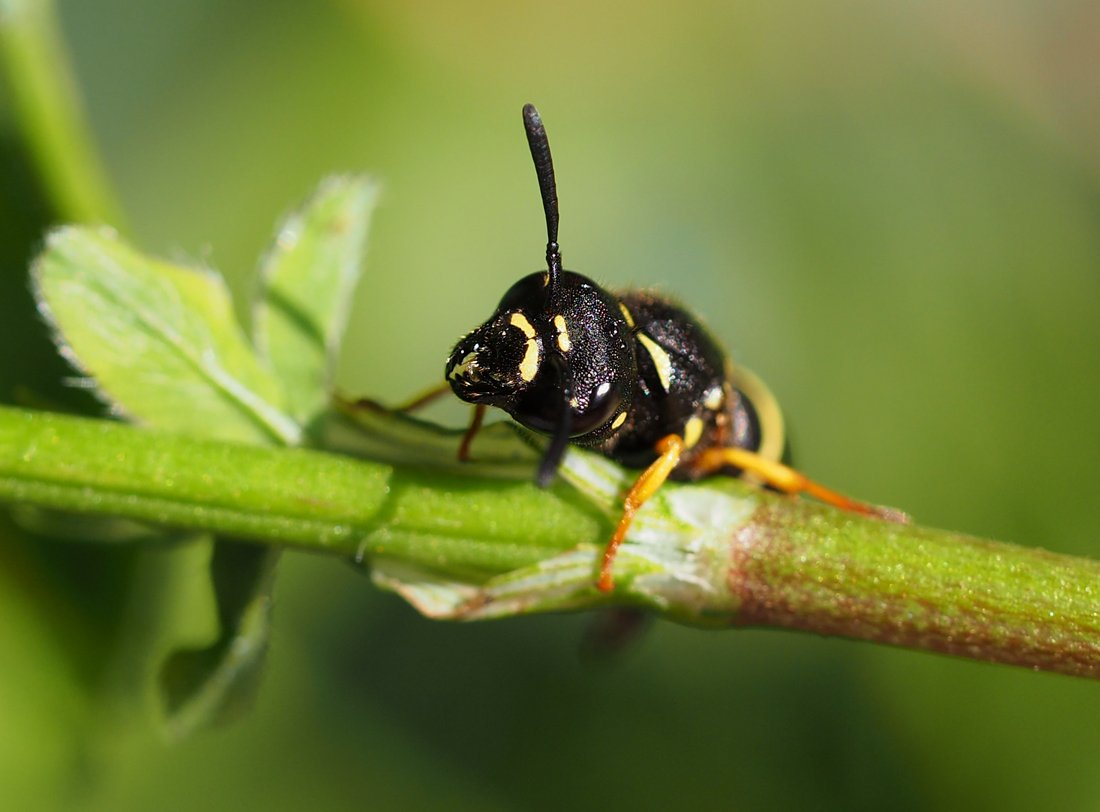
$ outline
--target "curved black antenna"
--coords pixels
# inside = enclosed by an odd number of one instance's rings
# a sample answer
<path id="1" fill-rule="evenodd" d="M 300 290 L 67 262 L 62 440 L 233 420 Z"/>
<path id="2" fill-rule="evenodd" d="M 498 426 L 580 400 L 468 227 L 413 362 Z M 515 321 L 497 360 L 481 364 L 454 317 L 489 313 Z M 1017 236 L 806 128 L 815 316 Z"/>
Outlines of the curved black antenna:
<path id="1" fill-rule="evenodd" d="M 523 108 L 524 125 L 541 192 L 547 229 L 546 259 L 548 271 L 547 300 L 553 295 L 562 271 L 560 248 L 557 241 L 559 216 L 554 169 L 547 136 L 540 116 L 533 104 L 526 104 Z M 561 411 L 557 426 L 540 462 L 535 481 L 539 487 L 547 487 L 553 480 L 569 442 L 572 429 L 572 414 L 573 380 L 568 361 L 554 352 L 548 352 L 546 360 L 552 366 L 560 381 Z"/>
<path id="2" fill-rule="evenodd" d="M 524 125 L 542 196 L 548 236 L 546 255 L 549 278 L 548 290 L 553 292 L 562 269 L 560 249 L 557 241 L 559 217 L 555 178 L 552 159 L 547 136 L 540 116 L 534 105 L 528 103 L 523 108 Z"/>
<path id="3" fill-rule="evenodd" d="M 572 427 L 572 406 L 570 402 L 573 396 L 573 382 L 570 368 L 563 358 L 555 354 L 548 354 L 547 361 L 553 365 L 556 373 L 560 376 L 561 385 L 562 411 L 554 434 L 540 462 L 536 477 L 536 484 L 541 488 L 545 488 L 552 482 L 570 439 Z"/>

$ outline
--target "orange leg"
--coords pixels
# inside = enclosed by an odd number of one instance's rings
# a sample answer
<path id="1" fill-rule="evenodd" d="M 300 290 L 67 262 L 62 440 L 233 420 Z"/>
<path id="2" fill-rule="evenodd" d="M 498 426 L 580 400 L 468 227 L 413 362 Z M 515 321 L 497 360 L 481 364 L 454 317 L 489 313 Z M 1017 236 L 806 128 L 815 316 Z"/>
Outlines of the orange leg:
<path id="1" fill-rule="evenodd" d="M 790 494 L 806 493 L 826 503 L 851 512 L 873 516 L 887 520 L 902 523 L 908 522 L 908 516 L 895 509 L 873 505 L 855 500 L 811 480 L 795 469 L 747 450 L 733 447 L 710 448 L 701 453 L 693 465 L 693 470 L 704 474 L 711 473 L 728 466 L 733 466 L 758 477 L 772 487 Z"/>
<path id="2" fill-rule="evenodd" d="M 614 587 L 612 572 L 613 563 L 617 552 L 629 528 L 638 509 L 661 487 L 678 463 L 684 447 L 683 439 L 677 435 L 668 435 L 657 442 L 655 449 L 660 455 L 636 480 L 624 500 L 622 516 L 615 531 L 604 551 L 597 587 L 603 592 L 610 592 Z"/>
<path id="3" fill-rule="evenodd" d="M 468 462 L 470 459 L 470 447 L 475 436 L 481 428 L 487 407 L 482 404 L 476 404 L 473 411 L 471 421 L 463 437 L 458 450 L 458 459 L 462 462 Z"/>

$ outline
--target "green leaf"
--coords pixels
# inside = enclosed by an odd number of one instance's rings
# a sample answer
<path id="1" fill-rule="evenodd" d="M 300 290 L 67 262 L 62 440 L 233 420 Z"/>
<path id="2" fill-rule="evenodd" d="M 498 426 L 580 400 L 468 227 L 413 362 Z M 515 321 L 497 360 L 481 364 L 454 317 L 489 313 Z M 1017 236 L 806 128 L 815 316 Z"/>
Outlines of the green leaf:
<path id="1" fill-rule="evenodd" d="M 197 435 L 250 442 L 292 444 L 301 436 L 300 427 L 283 412 L 283 396 L 275 377 L 261 365 L 235 319 L 229 293 L 222 279 L 211 271 L 183 267 L 144 256 L 119 239 L 112 230 L 68 226 L 53 232 L 32 271 L 39 309 L 55 327 L 58 344 L 69 361 L 95 379 L 97 390 L 117 411 L 139 422 Z"/>
<path id="2" fill-rule="evenodd" d="M 231 721 L 250 708 L 259 685 L 270 635 L 272 596 L 275 569 L 279 559 L 278 551 L 221 538 L 214 546 L 210 567 L 221 633 L 212 644 L 202 648 L 182 648 L 171 653 L 160 670 L 160 684 L 167 714 L 167 729 L 172 738 L 179 739 L 206 725 Z"/>
<path id="3" fill-rule="evenodd" d="M 326 407 L 335 357 L 346 323 L 353 291 L 360 273 L 371 215 L 379 189 L 373 181 L 360 175 L 328 178 L 301 210 L 289 216 L 279 228 L 275 242 L 261 267 L 262 287 L 254 312 L 254 334 L 256 346 L 265 354 L 286 390 L 290 413 L 303 424 L 309 424 Z"/>
<path id="4" fill-rule="evenodd" d="M 159 694 L 165 716 L 165 727 L 170 738 L 181 739 L 201 728 L 234 720 L 249 708 L 259 687 L 270 638 L 275 572 L 282 553 L 279 548 L 244 544 L 221 534 L 214 538 L 208 567 L 219 630 L 215 638 L 204 646 L 173 646 L 160 665 L 158 677 Z"/>
<path id="5" fill-rule="evenodd" d="M 283 392 L 276 378 L 263 366 L 236 321 L 230 297 L 222 279 L 212 272 L 177 266 L 143 256 L 108 231 L 71 227 L 52 233 L 33 273 L 39 306 L 55 327 L 58 343 L 71 362 L 94 377 L 99 391 L 119 413 L 154 427 L 208 437 L 264 444 L 293 444 L 302 436 L 298 425 L 283 412 Z M 216 539 L 209 557 L 214 601 L 220 629 L 206 647 L 195 649 L 189 619 L 167 606 L 159 650 L 168 652 L 159 680 L 169 731 L 180 736 L 203 724 L 223 719 L 231 709 L 243 705 L 257 682 L 267 644 L 273 575 L 280 551 L 273 548 L 249 547 L 242 550 L 232 540 Z"/>

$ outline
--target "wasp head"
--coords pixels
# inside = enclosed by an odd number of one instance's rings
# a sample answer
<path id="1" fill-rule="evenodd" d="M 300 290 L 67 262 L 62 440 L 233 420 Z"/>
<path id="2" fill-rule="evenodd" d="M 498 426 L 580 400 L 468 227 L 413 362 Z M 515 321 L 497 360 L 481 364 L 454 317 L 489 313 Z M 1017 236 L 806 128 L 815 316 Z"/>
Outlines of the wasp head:
<path id="1" fill-rule="evenodd" d="M 487 322 L 470 333 L 458 343 L 452 352 L 446 367 L 446 379 L 458 397 L 466 402 L 496 406 L 504 406 L 524 392 L 538 374 L 543 360 L 542 344 L 533 326 L 521 310 L 499 311 Z"/>

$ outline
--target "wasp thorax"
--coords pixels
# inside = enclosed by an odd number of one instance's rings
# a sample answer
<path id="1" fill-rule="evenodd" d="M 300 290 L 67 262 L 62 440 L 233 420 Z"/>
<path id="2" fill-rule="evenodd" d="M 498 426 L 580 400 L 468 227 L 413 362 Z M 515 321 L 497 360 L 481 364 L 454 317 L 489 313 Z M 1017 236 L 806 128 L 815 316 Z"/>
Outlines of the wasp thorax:
<path id="1" fill-rule="evenodd" d="M 534 328 L 522 311 L 499 312 L 490 320 L 470 333 L 456 345 L 447 363 L 446 378 L 458 397 L 468 402 L 499 405 L 523 392 L 537 375 L 542 361 L 542 346 Z"/>

